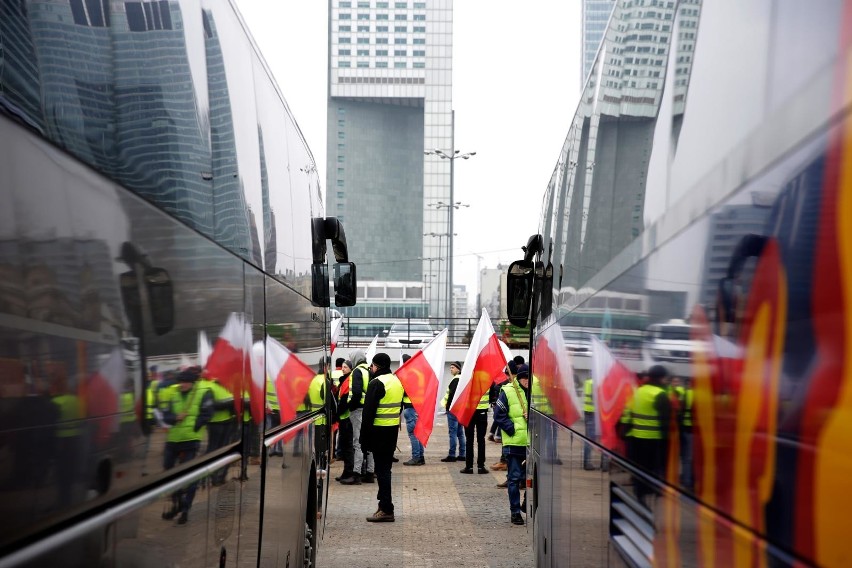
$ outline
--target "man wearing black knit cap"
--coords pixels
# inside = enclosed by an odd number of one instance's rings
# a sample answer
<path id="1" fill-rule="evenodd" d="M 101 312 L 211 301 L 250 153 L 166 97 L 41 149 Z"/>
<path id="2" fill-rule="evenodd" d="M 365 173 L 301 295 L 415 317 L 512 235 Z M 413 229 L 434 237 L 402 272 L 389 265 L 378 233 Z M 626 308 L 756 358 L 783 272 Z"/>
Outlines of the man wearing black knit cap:
<path id="1" fill-rule="evenodd" d="M 377 511 L 366 519 L 370 522 L 394 522 L 394 506 L 392 501 L 391 478 L 394 451 L 396 447 L 404 389 L 400 381 L 390 370 L 391 358 L 385 353 L 377 353 L 373 358 L 370 368 L 371 379 L 369 383 L 364 403 L 360 442 L 363 449 L 373 453 L 378 491 L 377 498 L 379 502 Z"/>

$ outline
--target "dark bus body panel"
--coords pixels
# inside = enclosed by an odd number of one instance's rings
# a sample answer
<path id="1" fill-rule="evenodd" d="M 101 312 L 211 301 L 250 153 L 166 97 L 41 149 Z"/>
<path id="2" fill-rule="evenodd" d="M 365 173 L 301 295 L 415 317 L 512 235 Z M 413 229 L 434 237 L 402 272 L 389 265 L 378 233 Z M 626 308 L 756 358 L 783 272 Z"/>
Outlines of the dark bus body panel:
<path id="1" fill-rule="evenodd" d="M 314 443 L 319 426 L 302 400 L 276 400 L 294 412 L 270 420 L 270 379 L 264 384 L 263 339 L 271 336 L 313 370 L 328 350 L 327 310 L 311 305 L 311 218 L 324 216 L 313 158 L 292 115 L 233 7 L 229 2 L 87 2 L 57 1 L 0 3 L 0 259 L 0 566 L 214 566 L 234 566 L 301 565 L 321 537 L 324 487 L 317 485 L 328 451 Z M 246 345 L 233 362 L 237 370 L 226 387 L 236 399 L 228 417 L 211 428 L 208 416 L 196 423 L 198 444 L 170 441 L 168 396 L 177 396 L 180 371 L 202 361 L 204 336 L 214 353 L 227 338 L 228 323 L 239 320 Z M 177 498 L 188 512 L 184 524 L 171 508 Z M 261 345 L 258 374 L 250 353 Z M 281 442 L 270 456 L 268 442 L 275 437 Z"/>
<path id="2" fill-rule="evenodd" d="M 533 486 L 530 514 L 538 566 L 847 565 L 850 559 L 844 531 L 850 473 L 849 385 L 850 227 L 852 92 L 849 88 L 850 2 L 838 1 L 809 6 L 783 1 L 753 3 L 684 1 L 676 2 L 616 2 L 605 38 L 547 190 L 539 230 L 544 239 L 541 264 L 553 263 L 552 298 L 539 298 L 532 364 L 531 458 L 527 470 Z M 651 471 L 630 455 L 630 438 L 601 439 L 602 405 L 616 400 L 596 400 L 592 417 L 582 415 L 584 380 L 604 381 L 609 360 L 634 373 L 662 363 L 681 385 L 667 392 L 676 417 L 665 433 L 661 468 Z M 545 365 L 555 337 L 569 329 L 589 333 L 595 341 L 590 353 L 571 352 L 573 368 L 556 374 Z M 579 398 L 577 413 L 560 402 L 571 389 Z M 659 329 L 689 330 L 687 336 L 660 337 Z M 690 416 L 683 420 L 688 391 Z"/>

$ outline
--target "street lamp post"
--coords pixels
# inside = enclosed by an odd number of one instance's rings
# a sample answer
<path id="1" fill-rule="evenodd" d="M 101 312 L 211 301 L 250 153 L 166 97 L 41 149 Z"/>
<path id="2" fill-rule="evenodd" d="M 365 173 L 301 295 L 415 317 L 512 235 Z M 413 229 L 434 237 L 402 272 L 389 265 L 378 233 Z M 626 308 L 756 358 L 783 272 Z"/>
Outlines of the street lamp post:
<path id="1" fill-rule="evenodd" d="M 455 160 L 460 158 L 466 160 L 476 155 L 476 151 L 463 153 L 458 150 L 452 150 L 448 153 L 438 149 L 423 152 L 426 155 L 434 155 L 446 160 L 450 160 L 450 188 L 449 203 L 445 203 L 440 201 L 434 205 L 437 209 L 446 208 L 448 211 L 448 255 L 447 278 L 447 304 L 446 315 L 448 319 L 451 317 L 453 282 L 453 212 L 461 207 L 469 207 L 469 205 L 454 201 L 454 164 Z"/>
<path id="2" fill-rule="evenodd" d="M 437 273 L 432 268 L 434 262 L 442 263 L 442 259 L 438 257 L 427 257 L 429 258 L 419 257 L 420 261 L 429 261 L 429 273 L 424 275 L 424 279 L 428 276 L 429 303 L 430 315 L 431 317 L 431 311 L 432 301 L 434 300 L 433 277 L 440 278 L 440 264 Z M 436 304 L 440 305 L 440 288 Z M 429 234 L 424 234 L 425 236 Z"/>
<path id="3" fill-rule="evenodd" d="M 438 250 L 439 257 L 435 260 L 441 261 L 440 255 L 443 254 L 443 250 L 442 241 L 443 237 L 448 237 L 448 243 L 452 236 L 456 236 L 456 234 L 442 233 L 437 233 L 432 232 L 428 233 L 424 233 L 423 236 L 435 237 L 439 237 L 439 246 Z M 438 298 L 436 304 L 440 308 L 441 292 L 439 288 Z M 448 263 L 451 263 L 451 259 L 448 257 Z M 428 259 L 430 260 L 430 272 L 431 270 L 431 263 L 432 259 Z M 430 306 L 431 308 L 431 301 Z"/>

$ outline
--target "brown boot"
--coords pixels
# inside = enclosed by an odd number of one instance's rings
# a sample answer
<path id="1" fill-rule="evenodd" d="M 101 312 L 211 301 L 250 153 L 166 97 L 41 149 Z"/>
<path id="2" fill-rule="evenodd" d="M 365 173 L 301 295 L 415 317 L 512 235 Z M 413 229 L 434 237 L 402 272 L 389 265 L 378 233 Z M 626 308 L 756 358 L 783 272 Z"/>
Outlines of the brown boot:
<path id="1" fill-rule="evenodd" d="M 365 518 L 369 522 L 395 522 L 394 513 L 386 513 L 383 511 L 379 510 L 371 516 Z"/>
<path id="2" fill-rule="evenodd" d="M 490 466 L 491 471 L 506 471 L 507 469 L 507 464 L 502 462 L 498 462 Z"/>

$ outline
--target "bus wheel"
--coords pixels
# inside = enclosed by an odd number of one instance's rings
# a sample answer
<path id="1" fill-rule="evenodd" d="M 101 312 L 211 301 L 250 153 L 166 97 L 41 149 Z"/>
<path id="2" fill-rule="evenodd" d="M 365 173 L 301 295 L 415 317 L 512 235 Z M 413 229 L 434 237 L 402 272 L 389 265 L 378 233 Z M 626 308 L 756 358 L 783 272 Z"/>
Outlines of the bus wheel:
<path id="1" fill-rule="evenodd" d="M 304 568 L 312 568 L 314 565 L 315 554 L 314 541 L 314 533 L 310 525 L 306 522 L 305 527 L 304 552 Z"/>

